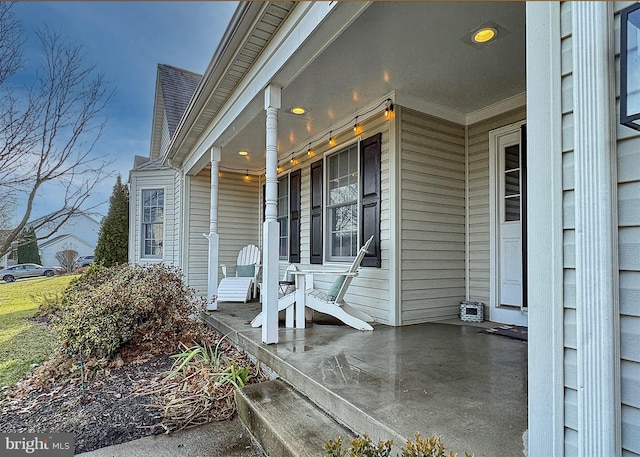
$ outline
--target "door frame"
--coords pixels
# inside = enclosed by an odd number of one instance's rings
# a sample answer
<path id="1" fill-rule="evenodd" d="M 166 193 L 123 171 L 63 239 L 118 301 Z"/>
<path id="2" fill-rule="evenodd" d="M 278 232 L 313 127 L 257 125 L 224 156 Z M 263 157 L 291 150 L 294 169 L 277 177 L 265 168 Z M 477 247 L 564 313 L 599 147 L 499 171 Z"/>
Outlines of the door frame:
<path id="1" fill-rule="evenodd" d="M 490 273 L 489 316 L 490 320 L 501 322 L 509 320 L 505 323 L 528 326 L 528 313 L 526 308 L 519 311 L 515 310 L 499 310 L 497 305 L 499 301 L 500 287 L 500 259 L 499 248 L 500 244 L 499 219 L 500 212 L 499 207 L 500 203 L 498 168 L 500 163 L 498 156 L 500 139 L 505 136 L 517 132 L 521 133 L 526 120 L 522 120 L 496 129 L 489 131 L 489 214 L 490 236 Z M 520 206 L 522 212 L 526 211 L 526 202 Z M 521 225 L 526 223 L 526 218 L 521 218 Z M 524 143 L 521 136 L 520 141 L 521 149 Z M 503 318 L 506 312 L 509 319 Z M 523 277 L 527 269 L 523 268 Z M 523 295 L 524 291 L 524 277 L 523 279 Z M 524 166 L 521 162 L 521 171 Z M 525 191 L 522 195 L 527 195 Z"/>

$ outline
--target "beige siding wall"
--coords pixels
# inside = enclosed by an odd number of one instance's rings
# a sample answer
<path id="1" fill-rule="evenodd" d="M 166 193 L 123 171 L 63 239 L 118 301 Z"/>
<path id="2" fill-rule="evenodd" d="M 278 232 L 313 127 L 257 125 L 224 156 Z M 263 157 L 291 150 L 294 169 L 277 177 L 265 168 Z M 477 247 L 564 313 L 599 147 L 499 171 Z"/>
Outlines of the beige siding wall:
<path id="1" fill-rule="evenodd" d="M 634 130 L 617 124 L 617 153 L 618 238 L 620 298 L 620 325 L 622 428 L 622 441 L 624 456 L 640 456 L 640 135 Z M 616 74 L 615 81 L 619 81 L 619 41 L 616 39 Z M 620 36 L 620 16 L 616 14 L 615 23 L 615 35 Z M 616 12 L 625 5 L 616 4 Z M 615 90 L 620 91 L 617 84 Z M 619 112 L 619 97 L 617 106 Z"/>
<path id="2" fill-rule="evenodd" d="M 174 231 L 180 213 L 175 210 L 176 172 L 170 169 L 165 170 L 156 170 L 132 172 L 130 194 L 131 215 L 130 224 L 130 231 L 131 235 L 129 251 L 129 260 L 134 263 L 156 263 L 161 261 L 167 263 L 177 265 L 179 260 L 173 254 L 178 248 Z M 164 189 L 164 199 L 165 203 L 164 214 L 164 226 L 163 259 L 152 259 L 142 257 L 142 248 L 141 244 L 142 232 L 141 220 L 142 204 L 141 197 L 143 189 Z"/>
<path id="3" fill-rule="evenodd" d="M 640 456 L 640 306 L 640 205 L 640 136 L 632 130 L 617 123 L 617 189 L 619 274 L 621 378 L 622 439 L 623 457 Z M 566 457 L 576 456 L 578 431 L 576 327 L 574 172 L 573 137 L 574 133 L 573 116 L 572 39 L 571 34 L 571 2 L 565 2 L 561 6 L 562 28 L 562 80 L 563 182 L 564 242 L 565 368 L 565 415 Z M 617 13 L 625 4 L 616 4 L 615 35 L 619 36 L 620 21 Z M 619 41 L 616 39 L 616 70 L 615 81 L 619 81 Z"/>
<path id="4" fill-rule="evenodd" d="M 575 235 L 573 147 L 573 81 L 571 71 L 571 61 L 572 57 L 570 28 L 571 24 L 571 7 L 570 2 L 566 2 L 561 5 L 562 66 L 562 133 L 563 177 L 563 234 L 564 246 L 563 250 L 564 278 L 564 345 L 565 360 L 564 364 L 565 380 L 565 452 L 568 457 L 577 455 L 577 361 L 576 342 L 575 259 Z"/>
<path id="5" fill-rule="evenodd" d="M 238 253 L 243 247 L 249 244 L 255 244 L 261 248 L 259 237 L 262 223 L 260 194 L 262 185 L 258 176 L 252 176 L 248 179 L 242 174 L 223 171 L 219 178 L 219 184 L 218 231 L 220 239 L 219 254 L 219 260 L 221 264 L 227 264 L 229 268 L 228 274 L 234 275 Z M 219 279 L 222 279 L 222 272 L 219 268 Z"/>
<path id="6" fill-rule="evenodd" d="M 171 139 L 169 129 L 167 116 L 165 111 L 163 114 L 162 126 L 161 137 L 160 156 L 166 152 L 169 145 Z"/>
<path id="7" fill-rule="evenodd" d="M 400 129 L 401 247 L 401 323 L 408 324 L 438 320 L 456 317 L 459 311 L 459 303 L 465 296 L 465 127 L 408 109 L 401 109 L 400 114 Z"/>
<path id="8" fill-rule="evenodd" d="M 526 119 L 526 108 L 522 107 L 471 125 L 468 129 L 468 185 L 469 193 L 468 200 L 469 260 L 469 299 L 475 301 L 480 301 L 488 305 L 490 296 L 490 221 L 489 156 L 489 131 Z M 487 305 L 485 309 L 485 316 L 489 318 L 489 310 Z"/>
<path id="9" fill-rule="evenodd" d="M 229 274 L 233 274 L 239 250 L 250 243 L 258 244 L 259 217 L 259 187 L 258 178 L 253 176 L 248 181 L 243 174 L 233 173 L 222 171 L 219 178 L 218 223 L 219 245 L 219 262 L 227 264 L 229 268 Z M 199 294 L 206 295 L 208 278 L 208 240 L 202 235 L 209 232 L 210 214 L 210 169 L 202 170 L 197 176 L 188 177 L 188 209 L 186 215 L 188 234 L 185 271 L 189 285 L 197 290 Z M 221 269 L 218 273 L 221 279 Z"/>
<path id="10" fill-rule="evenodd" d="M 365 139 L 382 131 L 381 188 L 382 192 L 381 211 L 381 234 L 382 268 L 361 268 L 359 276 L 351 283 L 345 298 L 346 302 L 368 313 L 378 322 L 389 323 L 389 268 L 390 229 L 389 222 L 390 215 L 389 164 L 389 125 L 391 121 L 385 118 L 383 114 L 379 114 L 359 124 L 358 138 Z M 323 142 L 313 150 L 313 157 L 302 156 L 300 162 L 292 166 L 291 170 L 302 168 L 301 216 L 301 263 L 299 267 L 305 269 L 321 269 L 321 265 L 310 265 L 310 164 L 321 159 L 326 155 L 339 151 L 353 142 L 355 138 L 353 130 L 350 125 L 340 132 L 333 132 L 336 146 L 328 147 L 328 142 Z M 313 285 L 320 290 L 327 290 L 335 278 L 331 276 L 315 276 Z M 349 264 L 332 262 L 325 265 L 345 267 Z M 281 270 L 286 269 L 287 262 L 280 263 Z M 289 172 L 288 167 L 283 173 Z M 325 237 L 327 232 L 325 224 Z"/>

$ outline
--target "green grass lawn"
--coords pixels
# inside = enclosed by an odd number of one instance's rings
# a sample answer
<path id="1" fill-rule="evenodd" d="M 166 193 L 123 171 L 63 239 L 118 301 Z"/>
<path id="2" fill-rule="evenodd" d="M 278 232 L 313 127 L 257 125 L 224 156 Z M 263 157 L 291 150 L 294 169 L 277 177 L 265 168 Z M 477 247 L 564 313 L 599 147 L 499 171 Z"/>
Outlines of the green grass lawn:
<path id="1" fill-rule="evenodd" d="M 0 387 L 12 385 L 27 375 L 32 369 L 32 365 L 42 362 L 53 351 L 55 338 L 52 333 L 43 326 L 29 322 L 26 318 L 35 316 L 37 311 L 45 296 L 52 296 L 60 294 L 75 276 L 58 276 L 51 278 L 38 278 L 24 279 L 11 283 L 0 282 Z"/>

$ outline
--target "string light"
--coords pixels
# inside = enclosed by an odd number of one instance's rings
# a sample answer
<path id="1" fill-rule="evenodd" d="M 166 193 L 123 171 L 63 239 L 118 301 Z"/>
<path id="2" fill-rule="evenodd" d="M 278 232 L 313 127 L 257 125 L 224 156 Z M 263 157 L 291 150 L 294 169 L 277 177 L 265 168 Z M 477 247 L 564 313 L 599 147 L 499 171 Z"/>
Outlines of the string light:
<path id="1" fill-rule="evenodd" d="M 394 107 L 393 102 L 389 99 L 387 99 L 388 104 L 385 110 L 385 117 L 388 117 L 390 113 L 391 113 L 394 111 Z"/>
<path id="2" fill-rule="evenodd" d="M 381 107 L 384 103 L 385 107 L 384 115 L 387 119 L 394 110 L 394 104 L 392 98 L 387 98 L 379 103 L 373 108 L 354 117 L 354 123 L 353 125 L 354 133 L 357 133 L 359 129 L 358 118 L 370 114 Z M 304 148 L 290 153 L 288 157 L 291 164 L 296 164 L 299 162 L 294 158 L 304 152 Z M 333 136 L 333 130 L 330 130 L 328 143 L 329 147 L 333 147 L 335 143 Z M 311 149 L 311 141 L 307 148 L 307 154 L 309 157 L 313 157 L 313 152 Z M 344 128 L 349 124 L 344 124 L 337 129 L 340 130 Z M 317 141 L 322 141 L 322 135 L 315 140 Z M 288 158 L 284 158 L 277 161 L 280 163 Z M 281 172 L 281 167 L 279 167 L 277 171 Z"/>

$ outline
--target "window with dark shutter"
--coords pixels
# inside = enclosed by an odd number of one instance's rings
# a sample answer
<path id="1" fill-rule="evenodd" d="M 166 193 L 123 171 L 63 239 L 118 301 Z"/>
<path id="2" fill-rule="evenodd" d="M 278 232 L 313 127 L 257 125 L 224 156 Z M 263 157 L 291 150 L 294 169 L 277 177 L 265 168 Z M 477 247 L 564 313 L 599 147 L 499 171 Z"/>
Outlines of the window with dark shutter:
<path id="1" fill-rule="evenodd" d="M 310 220 L 311 229 L 310 230 L 310 264 L 322 264 L 323 260 L 323 168 L 323 160 L 319 160 L 311 164 L 311 189 Z"/>
<path id="2" fill-rule="evenodd" d="M 300 263 L 300 229 L 301 197 L 301 170 L 292 171 L 289 177 L 290 183 L 289 201 L 290 207 L 289 215 L 290 219 L 289 244 L 289 263 Z"/>
<path id="3" fill-rule="evenodd" d="M 362 266 L 369 267 L 381 267 L 380 230 L 381 181 L 381 133 L 363 140 L 360 145 L 361 149 L 360 192 L 361 217 L 360 226 L 360 237 L 362 244 L 373 234 L 374 239 L 362 262 Z"/>

